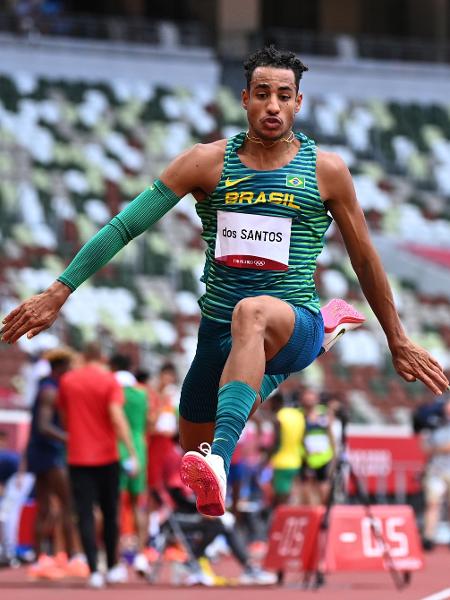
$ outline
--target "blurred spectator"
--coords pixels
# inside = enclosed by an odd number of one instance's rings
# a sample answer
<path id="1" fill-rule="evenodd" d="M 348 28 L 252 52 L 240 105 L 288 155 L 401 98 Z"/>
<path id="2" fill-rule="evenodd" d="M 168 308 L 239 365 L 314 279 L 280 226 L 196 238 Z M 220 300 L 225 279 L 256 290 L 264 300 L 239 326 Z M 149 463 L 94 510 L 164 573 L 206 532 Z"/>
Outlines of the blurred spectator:
<path id="1" fill-rule="evenodd" d="M 65 465 L 65 446 L 67 439 L 67 434 L 61 427 L 56 405 L 59 383 L 62 376 L 70 369 L 74 353 L 68 348 L 57 348 L 46 353 L 44 357 L 50 364 L 50 374 L 39 382 L 38 390 L 32 409 L 30 435 L 26 451 L 26 469 L 36 477 L 35 494 L 37 506 L 37 513 L 35 521 L 35 546 L 37 563 L 31 566 L 29 572 L 33 577 L 49 579 L 58 579 L 67 574 L 84 576 L 88 574 L 86 566 L 75 554 L 75 532 L 72 517 L 70 488 Z M 48 546 L 50 533 L 54 533 L 61 526 L 64 549 Z M 60 551 L 55 560 L 50 555 L 52 549 Z"/>
<path id="2" fill-rule="evenodd" d="M 268 401 L 273 415 L 274 437 L 274 445 L 272 450 L 271 463 L 273 470 L 273 479 L 272 483 L 274 495 L 273 502 L 274 506 L 287 503 L 290 497 L 295 479 L 298 475 L 302 462 L 302 443 L 305 431 L 305 419 L 299 407 L 291 407 L 283 406 L 283 396 L 279 393 L 274 393 Z"/>
<path id="3" fill-rule="evenodd" d="M 39 353 L 27 355 L 27 361 L 23 366 L 21 372 L 23 380 L 23 388 L 22 393 L 23 403 L 26 408 L 31 408 L 35 400 L 40 380 L 50 374 L 50 365 L 48 361 L 44 356 L 46 352 L 39 352 Z"/>
<path id="4" fill-rule="evenodd" d="M 34 476 L 29 473 L 20 473 L 21 465 L 20 454 L 9 449 L 7 432 L 0 430 L 0 564 L 8 564 L 15 559 L 20 517 L 23 505 L 29 496 L 34 484 Z"/>
<path id="5" fill-rule="evenodd" d="M 424 430 L 424 448 L 428 458 L 424 482 L 425 506 L 423 540 L 424 550 L 433 550 L 436 530 L 444 503 L 449 508 L 450 498 L 450 396 L 440 408 L 441 417 L 433 429 Z"/>
<path id="6" fill-rule="evenodd" d="M 346 439 L 346 429 L 349 419 L 348 409 L 345 401 L 341 394 L 335 393 L 323 392 L 320 396 L 320 404 L 327 406 L 329 415 L 331 419 L 331 428 L 335 449 L 335 458 L 339 457 L 345 451 Z"/>
<path id="7" fill-rule="evenodd" d="M 305 418 L 305 430 L 303 438 L 303 455 L 304 459 L 301 472 L 303 502 L 310 505 L 315 504 L 326 504 L 330 489 L 330 477 L 335 451 L 335 444 L 332 429 L 332 416 L 327 407 L 319 403 L 320 399 L 319 394 L 310 388 L 303 392 L 301 401 L 303 413 Z"/>
<path id="8" fill-rule="evenodd" d="M 238 518 L 239 509 L 238 505 L 241 494 L 241 488 L 245 474 L 245 463 L 242 451 L 242 441 L 240 439 L 232 456 L 227 484 L 231 494 L 231 512 Z"/>
<path id="9" fill-rule="evenodd" d="M 160 368 L 158 376 L 154 382 L 153 386 L 166 408 L 170 405 L 174 408 L 173 409 L 178 410 L 180 395 L 180 387 L 178 383 L 178 378 L 177 371 L 174 364 L 170 362 L 164 362 Z"/>
<path id="10" fill-rule="evenodd" d="M 27 35 L 45 33 L 59 33 L 58 22 L 57 17 L 63 13 L 64 6 L 62 0 L 16 0 L 11 3 L 11 7 L 16 19 L 16 25 L 18 32 Z"/>
<path id="11" fill-rule="evenodd" d="M 119 448 L 120 462 L 122 466 L 120 476 L 120 488 L 122 492 L 128 492 L 134 520 L 135 531 L 138 539 L 138 553 L 134 556 L 133 567 L 140 575 L 147 575 L 149 567 L 144 551 L 147 539 L 148 522 L 139 505 L 141 499 L 147 488 L 147 446 L 146 437 L 148 421 L 148 395 L 146 389 L 138 384 L 136 377 L 130 372 L 131 360 L 129 356 L 122 354 L 115 354 L 110 359 L 109 364 L 124 392 L 125 400 L 124 411 L 130 430 L 132 441 L 138 461 L 138 474 L 133 477 L 129 474 L 128 462 L 130 457 L 126 446 L 120 441 Z"/>
<path id="12" fill-rule="evenodd" d="M 431 431 L 439 427 L 446 422 L 445 410 L 445 406 L 448 400 L 448 396 L 444 396 L 432 402 L 427 402 L 418 406 L 414 411 L 412 417 L 412 424 L 414 432 L 417 433 Z"/>
<path id="13" fill-rule="evenodd" d="M 9 478 L 18 470 L 20 459 L 19 453 L 9 449 L 8 444 L 8 436 L 6 431 L 0 430 L 0 496 L 2 496 L 4 491 L 4 487 Z"/>
<path id="14" fill-rule="evenodd" d="M 103 519 L 103 539 L 106 551 L 107 567 L 106 580 L 109 584 L 127 581 L 127 571 L 124 565 L 118 563 L 118 544 L 119 466 L 118 439 L 124 443 L 131 458 L 130 474 L 137 474 L 137 460 L 122 406 L 124 402 L 123 392 L 114 375 L 106 369 L 100 347 L 94 342 L 85 347 L 84 353 L 85 365 L 66 374 L 61 378 L 59 393 L 59 406 L 68 435 L 68 460 L 70 477 L 82 543 L 91 574 L 88 583 L 89 587 L 100 588 L 105 585 L 105 577 L 98 571 L 97 549 L 94 520 L 94 505 L 98 503 Z"/>
<path id="15" fill-rule="evenodd" d="M 267 507 L 267 495 L 263 485 L 266 452 L 261 443 L 262 433 L 262 415 L 255 413 L 247 422 L 245 426 L 233 455 L 233 460 L 237 449 L 237 460 L 232 479 L 228 478 L 228 491 L 232 499 L 231 509 L 237 520 L 237 525 L 240 529 L 249 543 L 248 548 L 252 556 L 261 556 L 266 551 L 266 519 L 262 513 Z M 239 490 L 239 497 L 233 496 Z"/>
<path id="16" fill-rule="evenodd" d="M 165 363 L 161 368 L 159 374 L 152 387 L 155 392 L 151 395 L 150 422 L 151 422 L 148 447 L 148 482 L 149 490 L 158 492 L 165 487 L 165 473 L 173 467 L 171 463 L 176 445 L 175 438 L 177 434 L 177 419 L 176 410 L 179 398 L 179 389 L 176 384 L 177 376 L 173 363 Z"/>

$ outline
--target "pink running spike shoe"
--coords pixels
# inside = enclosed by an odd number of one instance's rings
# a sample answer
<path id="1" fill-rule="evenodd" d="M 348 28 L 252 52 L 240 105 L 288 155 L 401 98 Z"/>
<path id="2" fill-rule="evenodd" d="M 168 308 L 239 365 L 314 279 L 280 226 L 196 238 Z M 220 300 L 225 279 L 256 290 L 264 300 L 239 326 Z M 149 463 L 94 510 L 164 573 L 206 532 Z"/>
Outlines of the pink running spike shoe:
<path id="1" fill-rule="evenodd" d="M 181 478 L 184 484 L 190 488 L 196 494 L 197 498 L 196 504 L 198 512 L 206 516 L 222 516 L 225 512 L 226 483 L 227 481 L 222 457 L 211 453 L 211 446 L 205 442 L 199 445 L 200 452 L 194 451 L 190 451 L 185 454 L 182 459 L 180 471 Z"/>
<path id="2" fill-rule="evenodd" d="M 320 309 L 324 320 L 325 330 L 324 340 L 322 345 L 325 351 L 329 351 L 331 348 L 345 332 L 357 328 L 365 321 L 365 317 L 344 300 L 340 299 L 331 299 L 325 306 Z"/>

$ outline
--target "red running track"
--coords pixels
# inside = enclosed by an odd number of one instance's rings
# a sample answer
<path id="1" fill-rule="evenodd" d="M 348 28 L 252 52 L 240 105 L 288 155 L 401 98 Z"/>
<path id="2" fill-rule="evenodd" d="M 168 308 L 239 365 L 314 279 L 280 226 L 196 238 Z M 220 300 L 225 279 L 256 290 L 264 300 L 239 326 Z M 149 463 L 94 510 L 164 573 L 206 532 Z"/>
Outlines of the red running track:
<path id="1" fill-rule="evenodd" d="M 411 584 L 401 591 L 397 591 L 388 573 L 335 573 L 328 576 L 326 586 L 317 591 L 306 591 L 301 588 L 299 576 L 293 573 L 288 574 L 285 585 L 278 587 L 238 586 L 207 588 L 202 587 L 186 588 L 169 586 L 169 572 L 166 567 L 163 571 L 161 584 L 153 585 L 134 579 L 126 584 L 101 590 L 87 590 L 83 583 L 72 580 L 65 580 L 58 582 L 36 582 L 28 581 L 25 568 L 0 570 L 0 600 L 180 600 L 269 600 L 287 600 L 294 598 L 308 600 L 397 600 L 421 600 L 440 593 L 429 600 L 444 600 L 450 597 L 450 549 L 440 548 L 426 556 L 426 566 L 424 570 L 413 574 Z M 239 572 L 234 562 L 229 558 L 215 566 L 216 573 L 230 577 L 236 576 Z"/>

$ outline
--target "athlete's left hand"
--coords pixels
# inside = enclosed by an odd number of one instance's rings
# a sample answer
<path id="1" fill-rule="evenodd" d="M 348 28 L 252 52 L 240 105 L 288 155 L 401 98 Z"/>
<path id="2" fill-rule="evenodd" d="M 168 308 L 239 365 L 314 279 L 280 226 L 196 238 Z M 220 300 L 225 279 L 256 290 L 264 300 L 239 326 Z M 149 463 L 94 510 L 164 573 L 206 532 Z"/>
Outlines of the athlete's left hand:
<path id="1" fill-rule="evenodd" d="M 405 338 L 390 346 L 394 366 L 399 375 L 407 381 L 412 382 L 418 380 L 422 381 L 434 394 L 441 394 L 449 389 L 449 382 L 443 371 L 441 365 L 424 349 L 407 338 Z"/>

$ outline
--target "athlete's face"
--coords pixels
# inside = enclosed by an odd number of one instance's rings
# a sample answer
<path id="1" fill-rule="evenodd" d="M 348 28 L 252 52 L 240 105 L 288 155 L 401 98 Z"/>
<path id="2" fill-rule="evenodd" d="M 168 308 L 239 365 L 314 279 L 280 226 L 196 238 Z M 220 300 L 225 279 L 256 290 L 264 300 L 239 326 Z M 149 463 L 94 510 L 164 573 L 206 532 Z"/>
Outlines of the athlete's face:
<path id="1" fill-rule="evenodd" d="M 242 93 L 242 104 L 247 113 L 250 133 L 264 140 L 274 141 L 282 137 L 292 129 L 296 113 L 300 110 L 302 95 L 297 92 L 294 72 L 289 69 L 266 67 L 257 67 L 253 73 L 249 89 L 244 89 Z"/>

